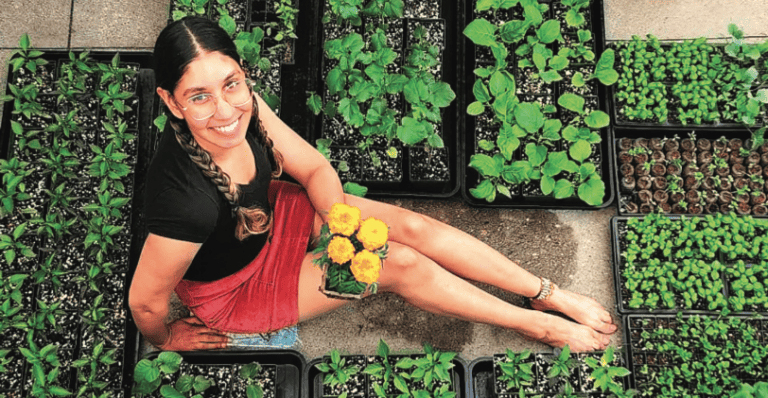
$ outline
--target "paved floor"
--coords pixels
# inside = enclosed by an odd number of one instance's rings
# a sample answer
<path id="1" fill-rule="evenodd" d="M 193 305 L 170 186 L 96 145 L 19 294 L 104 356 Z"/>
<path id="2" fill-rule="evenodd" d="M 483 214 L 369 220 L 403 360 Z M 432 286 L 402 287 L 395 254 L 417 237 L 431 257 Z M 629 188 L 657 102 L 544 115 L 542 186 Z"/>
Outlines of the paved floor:
<path id="1" fill-rule="evenodd" d="M 489 244 L 536 274 L 548 276 L 561 286 L 594 297 L 606 307 L 615 308 L 613 281 L 610 270 L 609 219 L 616 214 L 614 208 L 594 212 L 578 211 L 519 211 L 469 208 L 457 197 L 446 200 L 396 200 L 390 202 L 422 212 L 452 225 Z M 299 326 L 304 353 L 310 358 L 320 355 L 337 346 L 349 352 L 373 353 L 379 338 L 386 339 L 394 349 L 416 349 L 424 340 L 443 348 L 458 351 L 468 360 L 512 348 L 544 349 L 507 330 L 434 316 L 411 308 L 392 296 L 382 295 L 359 302 Z M 29 33 L 34 46 L 47 49 L 81 49 L 150 50 L 158 33 L 166 23 L 169 0 L 3 0 L 0 13 L 0 87 L 4 87 L 7 72 L 5 63 L 22 33 Z M 751 37 L 768 37 L 768 4 L 763 0 L 604 0 L 607 40 L 626 39 L 635 34 L 653 33 L 663 39 L 677 39 L 703 36 L 714 38 L 727 36 L 727 23 L 735 22 Z M 519 299 L 496 289 L 483 287 L 489 291 L 516 305 Z M 620 343 L 620 335 L 613 340 Z"/>

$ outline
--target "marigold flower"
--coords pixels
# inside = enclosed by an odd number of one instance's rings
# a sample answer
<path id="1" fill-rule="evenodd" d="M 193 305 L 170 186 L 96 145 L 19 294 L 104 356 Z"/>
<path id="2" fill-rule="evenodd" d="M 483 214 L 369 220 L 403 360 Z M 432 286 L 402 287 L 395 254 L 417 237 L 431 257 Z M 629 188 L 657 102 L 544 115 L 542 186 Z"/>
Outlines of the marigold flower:
<path id="1" fill-rule="evenodd" d="M 345 237 L 335 236 L 330 242 L 327 249 L 329 258 L 337 264 L 343 264 L 354 258 L 355 250 L 353 245 L 349 239 Z"/>
<path id="2" fill-rule="evenodd" d="M 379 256 L 367 250 L 363 250 L 354 256 L 350 269 L 356 280 L 367 284 L 371 284 L 377 281 L 379 277 L 381 266 L 381 260 Z"/>
<path id="3" fill-rule="evenodd" d="M 331 233 L 336 234 L 340 234 L 346 236 L 351 236 L 359 226 L 361 217 L 361 211 L 356 207 L 347 205 L 343 203 L 335 203 L 331 208 L 328 219 L 329 228 Z"/>
<path id="4" fill-rule="evenodd" d="M 388 228 L 387 224 L 380 220 L 373 217 L 370 217 L 361 223 L 360 229 L 357 235 L 357 239 L 361 242 L 366 249 L 372 251 L 379 249 L 386 244 L 388 237 Z"/>

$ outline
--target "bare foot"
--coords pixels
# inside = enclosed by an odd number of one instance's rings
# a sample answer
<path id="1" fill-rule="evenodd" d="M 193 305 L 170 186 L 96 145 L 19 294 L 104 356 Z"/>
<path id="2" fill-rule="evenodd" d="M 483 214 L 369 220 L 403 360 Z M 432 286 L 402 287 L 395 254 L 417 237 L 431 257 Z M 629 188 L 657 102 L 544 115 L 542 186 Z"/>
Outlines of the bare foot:
<path id="1" fill-rule="evenodd" d="M 534 309 L 542 311 L 551 310 L 564 314 L 581 324 L 589 327 L 601 333 L 610 334 L 616 332 L 617 326 L 613 323 L 610 315 L 603 306 L 593 299 L 563 289 L 555 288 L 551 296 L 546 300 L 541 301 L 537 300 L 531 300 L 531 305 Z"/>
<path id="2" fill-rule="evenodd" d="M 578 324 L 556 316 L 542 313 L 543 317 L 536 323 L 535 332 L 518 331 L 527 339 L 540 341 L 554 347 L 562 348 L 567 344 L 573 352 L 581 352 L 597 350 L 603 350 L 610 344 L 610 336 L 600 333 L 590 327 Z"/>

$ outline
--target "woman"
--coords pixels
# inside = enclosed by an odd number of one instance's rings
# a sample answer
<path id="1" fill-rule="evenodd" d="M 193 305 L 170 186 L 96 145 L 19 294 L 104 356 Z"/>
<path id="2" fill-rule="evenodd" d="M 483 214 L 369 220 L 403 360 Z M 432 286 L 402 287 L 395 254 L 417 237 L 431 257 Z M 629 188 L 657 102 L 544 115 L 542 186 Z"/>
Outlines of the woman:
<path id="1" fill-rule="evenodd" d="M 594 300 L 559 289 L 544 278 L 536 277 L 477 239 L 431 218 L 390 205 L 344 194 L 336 172 L 323 156 L 276 117 L 260 97 L 252 93 L 233 41 L 214 23 L 202 18 L 188 18 L 167 26 L 159 36 L 154 50 L 157 92 L 171 112 L 175 134 L 164 135 L 148 172 L 145 215 L 149 232 L 130 289 L 129 302 L 136 324 L 151 344 L 168 351 L 226 348 L 228 333 L 255 333 L 280 329 L 340 307 L 347 301 L 327 297 L 319 291 L 321 270 L 314 266 L 307 245 L 317 236 L 331 206 L 339 201 L 360 208 L 364 217 L 373 216 L 390 225 L 390 254 L 381 272 L 379 290 L 396 293 L 415 306 L 434 313 L 514 329 L 525 336 L 556 346 L 570 345 L 576 352 L 604 348 L 616 328 L 607 312 Z M 578 324 L 541 311 L 520 309 L 477 288 L 462 278 L 488 283 L 532 299 L 533 309 L 564 312 Z M 169 298 L 174 289 L 194 316 L 166 324 Z M 271 180 L 283 171 L 293 177 L 301 186 Z"/>

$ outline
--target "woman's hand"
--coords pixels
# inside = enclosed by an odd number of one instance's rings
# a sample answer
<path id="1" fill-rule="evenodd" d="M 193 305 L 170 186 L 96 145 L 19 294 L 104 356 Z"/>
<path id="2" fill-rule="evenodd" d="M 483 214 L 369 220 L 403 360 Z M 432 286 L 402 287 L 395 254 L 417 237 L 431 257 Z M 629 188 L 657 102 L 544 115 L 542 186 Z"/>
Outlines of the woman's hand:
<path id="1" fill-rule="evenodd" d="M 217 330 L 209 328 L 200 320 L 196 316 L 179 319 L 169 324 L 169 335 L 165 343 L 158 347 L 163 350 L 170 351 L 180 351 L 203 350 L 219 349 L 226 348 L 228 341 L 228 337 L 223 333 Z"/>

